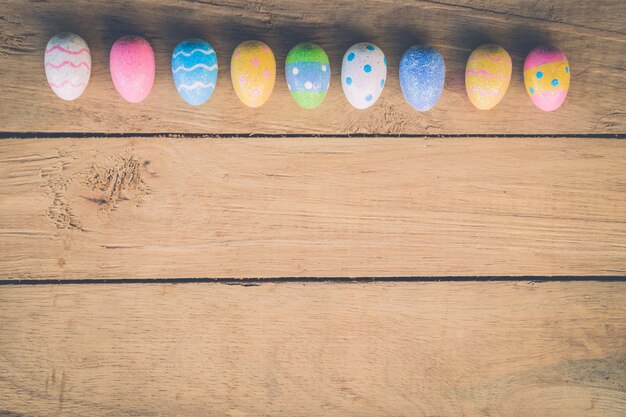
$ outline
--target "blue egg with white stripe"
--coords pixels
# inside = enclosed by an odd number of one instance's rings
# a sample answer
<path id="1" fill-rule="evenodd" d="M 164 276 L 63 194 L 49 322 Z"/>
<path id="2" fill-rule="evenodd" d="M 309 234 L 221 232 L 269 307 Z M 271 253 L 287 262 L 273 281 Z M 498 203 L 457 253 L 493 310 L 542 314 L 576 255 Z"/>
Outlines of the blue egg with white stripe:
<path id="1" fill-rule="evenodd" d="M 212 46 L 206 41 L 199 39 L 189 39 L 183 41 L 177 45 L 172 55 L 172 74 L 176 88 L 180 96 L 189 104 L 195 106 L 201 105 L 208 101 L 213 93 L 217 80 L 218 70 L 218 66 L 216 54 Z"/>

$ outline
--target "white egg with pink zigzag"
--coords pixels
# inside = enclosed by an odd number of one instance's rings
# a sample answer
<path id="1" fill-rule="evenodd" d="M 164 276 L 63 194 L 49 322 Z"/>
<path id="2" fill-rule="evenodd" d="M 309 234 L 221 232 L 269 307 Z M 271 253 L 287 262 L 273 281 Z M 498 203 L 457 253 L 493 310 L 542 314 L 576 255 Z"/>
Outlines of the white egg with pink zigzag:
<path id="1" fill-rule="evenodd" d="M 69 33 L 61 33 L 51 38 L 46 47 L 44 61 L 46 77 L 50 86 L 57 96 L 64 100 L 70 101 L 76 99 L 82 95 L 88 84 L 91 72 L 91 55 L 87 44 L 84 39 L 75 34 Z"/>

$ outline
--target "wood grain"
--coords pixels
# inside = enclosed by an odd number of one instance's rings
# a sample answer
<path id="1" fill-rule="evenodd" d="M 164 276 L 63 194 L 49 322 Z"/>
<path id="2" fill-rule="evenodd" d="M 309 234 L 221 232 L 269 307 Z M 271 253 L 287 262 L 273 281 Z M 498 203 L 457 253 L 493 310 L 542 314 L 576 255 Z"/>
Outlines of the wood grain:
<path id="1" fill-rule="evenodd" d="M 0 413 L 13 416 L 118 416 L 141 415 L 188 416 L 467 416 L 623 417 L 626 412 L 626 283 L 505 283 L 263 284 L 254 288 L 217 284 L 155 285 L 88 285 L 3 287 L 0 292 Z"/>
<path id="2" fill-rule="evenodd" d="M 471 276 L 605 276 L 626 275 L 626 140 L 590 139 L 609 134 L 625 135 L 626 2 L 619 0 L 589 2 L 520 0 L 455 1 L 349 0 L 314 2 L 301 0 L 111 1 L 0 0 L 0 245 L 0 416 L 243 416 L 624 417 L 626 409 L 626 282 L 292 282 L 242 281 L 245 285 L 122 283 L 127 278 L 177 278 Z M 45 81 L 42 53 L 49 38 L 60 31 L 76 31 L 88 41 L 93 55 L 92 80 L 84 96 L 69 104 L 56 98 Z M 570 58 L 573 80 L 569 98 L 559 111 L 547 115 L 534 108 L 524 91 L 521 67 L 527 51 L 545 42 L 561 46 Z M 208 105 L 191 109 L 177 95 L 170 74 L 170 52 L 181 39 L 202 36 L 216 47 L 220 68 L 217 90 Z M 117 37 L 133 33 L 147 37 L 155 49 L 158 76 L 151 96 L 141 105 L 125 104 L 112 87 L 107 54 Z M 255 37 L 272 46 L 278 61 L 278 84 L 269 102 L 257 111 L 244 108 L 237 100 L 229 80 L 229 58 L 237 43 Z M 352 43 L 369 39 L 384 49 L 390 62 L 388 80 L 380 101 L 369 111 L 354 111 L 343 97 L 339 80 L 341 56 Z M 464 64 L 472 49 L 487 41 L 501 43 L 513 56 L 513 81 L 504 101 L 492 112 L 476 112 L 464 95 Z M 402 100 L 396 67 L 403 51 L 413 44 L 432 44 L 446 59 L 447 77 L 444 94 L 435 111 L 417 114 Z M 327 102 L 314 112 L 297 108 L 286 88 L 282 64 L 289 49 L 301 40 L 318 42 L 330 55 L 333 77 Z M 109 278 L 106 284 L 56 285 L 8 285 L 19 280 Z M 190 139 L 184 133 L 266 136 L 247 139 Z M 94 138 L 99 133 L 148 133 L 143 137 Z M 67 135 L 89 131 L 84 139 L 46 137 L 49 131 Z M 407 137 L 420 134 L 462 136 L 451 140 Z M 540 138 L 492 138 L 495 134 L 544 136 Z M 12 136 L 42 139 L 11 140 Z"/>
<path id="3" fill-rule="evenodd" d="M 0 273 L 3 279 L 82 278 L 411 276 L 626 275 L 626 142 L 621 140 L 545 139 L 294 138 L 208 139 L 135 138 L 101 139 L 41 139 L 0 141 Z"/>
<path id="4" fill-rule="evenodd" d="M 0 4 L 0 67 L 6 69 L 0 73 L 0 129 L 5 132 L 51 132 L 252 133 L 332 134 L 366 133 L 377 134 L 589 134 L 626 132 L 626 114 L 623 101 L 626 61 L 626 1 L 609 0 L 581 3 L 568 0 L 542 1 L 518 1 L 506 0 L 442 2 L 397 0 L 312 2 L 301 0 L 152 1 L 112 2 L 103 0 L 45 1 L 6 0 Z M 60 30 L 80 33 L 89 43 L 93 56 L 92 80 L 84 96 L 70 104 L 57 99 L 46 83 L 43 67 L 43 50 L 48 39 Z M 170 55 L 177 42 L 192 35 L 208 39 L 217 50 L 220 69 L 216 91 L 210 102 L 200 108 L 189 107 L 178 97 L 170 75 Z M 115 91 L 108 70 L 108 53 L 115 38 L 130 33 L 142 34 L 154 45 L 157 62 L 157 79 L 151 96 L 141 105 L 125 104 Z M 566 51 L 572 66 L 572 89 L 564 106 L 553 114 L 544 114 L 532 105 L 524 90 L 521 67 L 525 56 L 533 47 L 546 43 L 554 43 Z M 278 84 L 268 103 L 259 110 L 248 109 L 238 102 L 229 80 L 229 58 L 236 44 L 250 38 L 262 39 L 273 47 L 278 61 Z M 471 107 L 464 90 L 465 61 L 474 48 L 485 42 L 499 42 L 512 54 L 515 70 L 511 86 L 503 102 L 494 111 L 480 112 Z M 377 44 L 386 52 L 390 63 L 387 85 L 380 100 L 368 111 L 353 110 L 342 94 L 339 75 L 342 55 L 351 44 L 367 39 Z M 447 65 L 447 80 L 443 97 L 435 110 L 424 114 L 414 112 L 404 100 L 399 87 L 397 66 L 401 55 L 411 44 L 431 44 L 440 50 Z M 303 40 L 316 41 L 329 52 L 333 76 L 329 94 L 324 105 L 312 112 L 297 107 L 286 89 L 282 64 L 290 47 Z"/>

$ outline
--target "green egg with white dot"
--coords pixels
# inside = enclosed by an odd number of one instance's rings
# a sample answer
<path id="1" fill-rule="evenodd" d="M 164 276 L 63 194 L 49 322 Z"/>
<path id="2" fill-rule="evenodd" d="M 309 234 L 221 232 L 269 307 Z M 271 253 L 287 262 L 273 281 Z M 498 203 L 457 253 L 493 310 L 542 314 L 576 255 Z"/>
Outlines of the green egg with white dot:
<path id="1" fill-rule="evenodd" d="M 349 103 L 354 107 L 358 109 L 366 109 L 370 107 L 377 101 L 381 94 L 386 83 L 387 71 L 387 61 L 385 55 L 381 49 L 372 43 L 366 42 L 362 42 L 354 45 L 347 50 L 343 57 L 341 78 L 343 91 Z"/>
<path id="2" fill-rule="evenodd" d="M 288 88 L 292 96 L 298 105 L 306 109 L 313 109 L 321 105 L 327 94 L 330 82 L 331 72 L 329 59 L 325 51 L 319 46 L 313 43 L 306 42 L 297 45 L 291 49 L 286 58 L 285 73 Z"/>

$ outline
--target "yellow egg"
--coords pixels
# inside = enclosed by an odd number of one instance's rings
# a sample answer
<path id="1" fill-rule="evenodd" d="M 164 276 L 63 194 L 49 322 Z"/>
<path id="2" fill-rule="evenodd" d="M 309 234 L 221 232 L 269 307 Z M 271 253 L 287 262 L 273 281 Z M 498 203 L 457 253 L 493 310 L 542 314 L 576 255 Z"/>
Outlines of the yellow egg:
<path id="1" fill-rule="evenodd" d="M 231 61 L 231 78 L 233 86 L 238 97 L 246 106 L 254 108 L 260 107 L 267 101 L 271 94 L 275 83 L 276 73 L 276 64 L 273 52 L 266 44 L 260 41 L 245 41 L 237 46 L 233 54 Z"/>
<path id="2" fill-rule="evenodd" d="M 524 77 L 526 89 L 533 103 L 542 110 L 549 112 L 558 109 L 563 103 L 568 93 L 570 82 L 570 69 L 568 60 L 563 51 L 558 48 L 551 46 L 541 46 L 532 50 L 528 55 L 524 64 Z"/>
<path id="3" fill-rule="evenodd" d="M 489 44 L 481 46 L 474 50 L 467 61 L 465 77 L 466 90 L 469 98 L 472 103 L 477 109 L 484 110 L 488 110 L 496 106 L 503 98 L 510 84 L 512 69 L 512 62 L 510 57 L 506 50 L 498 45 Z"/>

